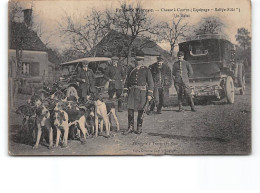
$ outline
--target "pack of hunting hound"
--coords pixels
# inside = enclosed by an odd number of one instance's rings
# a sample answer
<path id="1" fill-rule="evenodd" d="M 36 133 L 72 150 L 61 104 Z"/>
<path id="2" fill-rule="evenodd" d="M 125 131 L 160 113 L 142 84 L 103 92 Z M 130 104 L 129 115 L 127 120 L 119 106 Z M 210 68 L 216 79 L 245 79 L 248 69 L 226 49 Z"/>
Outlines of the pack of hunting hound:
<path id="1" fill-rule="evenodd" d="M 26 129 L 34 149 L 38 148 L 40 141 L 45 140 L 48 144 L 48 148 L 51 149 L 60 145 L 63 147 L 67 147 L 68 143 L 68 139 L 75 140 L 80 140 L 82 144 L 86 143 L 87 138 L 92 137 L 102 136 L 107 138 L 110 137 L 111 117 L 114 118 L 116 125 L 116 132 L 119 132 L 119 123 L 116 114 L 115 106 L 113 102 L 103 102 L 98 95 L 91 95 L 87 97 L 88 100 L 84 102 L 79 101 L 79 99 L 74 96 L 67 97 L 62 91 L 57 90 L 52 94 L 45 93 L 44 97 L 40 94 L 34 93 L 25 104 L 21 105 L 16 111 L 17 114 L 21 114 L 23 117 L 22 128 Z M 105 132 L 103 132 L 103 125 L 105 125 Z M 48 135 L 42 135 L 42 133 L 46 134 Z"/>

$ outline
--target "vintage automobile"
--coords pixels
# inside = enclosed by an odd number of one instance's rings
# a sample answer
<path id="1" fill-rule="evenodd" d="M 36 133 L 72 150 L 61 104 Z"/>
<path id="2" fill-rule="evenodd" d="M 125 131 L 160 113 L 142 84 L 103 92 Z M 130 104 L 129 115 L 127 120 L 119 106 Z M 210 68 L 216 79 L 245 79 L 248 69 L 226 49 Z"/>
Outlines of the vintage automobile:
<path id="1" fill-rule="evenodd" d="M 192 37 L 187 38 L 185 41 L 179 44 L 179 51 L 183 51 L 185 54 L 185 59 L 191 63 L 194 73 L 192 77 L 190 77 L 190 85 L 192 90 L 192 94 L 194 98 L 205 97 L 212 97 L 218 100 L 225 100 L 229 103 L 234 103 L 235 95 L 235 90 L 239 91 L 242 96 L 245 92 L 245 68 L 241 60 L 237 60 L 235 56 L 235 46 L 231 43 L 227 37 L 223 35 L 211 34 L 206 34 L 202 35 L 199 35 Z"/>
<path id="2" fill-rule="evenodd" d="M 101 92 L 105 91 L 108 87 L 108 83 L 106 79 L 104 78 L 104 74 L 105 70 L 111 61 L 111 59 L 110 58 L 102 57 L 90 57 L 86 58 L 83 58 L 67 62 L 61 64 L 62 74 L 60 78 L 60 83 L 62 88 L 61 90 L 65 92 L 66 96 L 68 97 L 72 95 L 78 97 L 78 95 L 79 89 L 78 91 L 79 84 L 76 80 L 76 79 L 78 72 L 78 67 L 84 62 L 88 62 L 89 64 L 89 68 L 94 72 L 96 81 L 95 85 L 98 91 Z"/>

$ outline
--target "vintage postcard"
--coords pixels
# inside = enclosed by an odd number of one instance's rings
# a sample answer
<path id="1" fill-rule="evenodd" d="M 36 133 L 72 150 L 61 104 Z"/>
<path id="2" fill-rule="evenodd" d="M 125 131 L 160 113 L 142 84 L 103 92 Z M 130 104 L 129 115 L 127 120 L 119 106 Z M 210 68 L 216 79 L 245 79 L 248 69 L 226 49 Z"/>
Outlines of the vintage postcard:
<path id="1" fill-rule="evenodd" d="M 53 1 L 43 0 L 9 0 L 9 14 L 8 80 L 9 96 L 9 155 L 249 155 L 251 151 L 251 0 L 193 0 L 132 0 L 119 1 L 115 0 L 80 0 L 76 1 L 62 0 Z"/>

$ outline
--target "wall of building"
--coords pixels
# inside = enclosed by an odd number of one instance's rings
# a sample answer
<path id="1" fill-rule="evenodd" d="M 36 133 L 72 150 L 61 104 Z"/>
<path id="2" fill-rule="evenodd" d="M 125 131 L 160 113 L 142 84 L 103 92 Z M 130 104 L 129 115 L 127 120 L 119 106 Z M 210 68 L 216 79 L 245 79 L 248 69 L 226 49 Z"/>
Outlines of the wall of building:
<path id="1" fill-rule="evenodd" d="M 50 73 L 49 72 L 49 66 L 52 65 L 48 60 L 48 55 L 46 52 L 40 51 L 35 51 L 23 50 L 22 53 L 22 57 L 21 62 L 25 64 L 29 64 L 28 67 L 27 65 L 28 69 L 30 64 L 30 70 L 31 69 L 35 70 L 33 74 L 26 74 L 25 77 L 31 78 L 48 77 Z M 11 66 L 12 72 L 8 75 L 12 75 L 12 77 L 15 77 L 16 75 L 16 51 L 12 49 L 11 48 L 8 52 L 9 56 L 9 69 Z M 26 71 L 26 67 L 26 65 L 25 65 L 23 70 Z"/>

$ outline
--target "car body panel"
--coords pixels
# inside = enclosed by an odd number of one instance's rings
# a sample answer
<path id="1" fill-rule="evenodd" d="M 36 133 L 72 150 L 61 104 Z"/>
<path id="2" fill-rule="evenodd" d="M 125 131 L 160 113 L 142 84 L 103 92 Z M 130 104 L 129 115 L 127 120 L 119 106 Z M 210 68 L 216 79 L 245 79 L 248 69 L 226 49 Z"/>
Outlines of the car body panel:
<path id="1" fill-rule="evenodd" d="M 226 36 L 222 35 L 210 34 L 205 34 L 186 38 L 186 41 L 179 44 L 179 51 L 184 51 L 185 60 L 191 63 L 194 72 L 192 76 L 189 78 L 192 91 L 192 95 L 195 97 L 204 96 L 215 96 L 220 99 L 223 95 L 223 82 L 227 76 L 231 76 L 235 80 L 234 65 L 235 67 L 234 52 L 234 46 L 229 40 Z"/>

